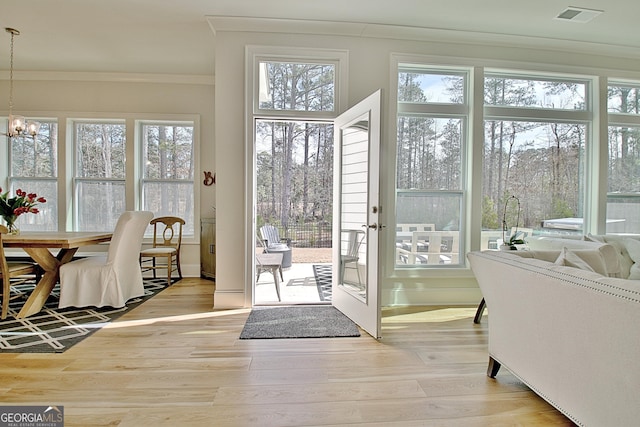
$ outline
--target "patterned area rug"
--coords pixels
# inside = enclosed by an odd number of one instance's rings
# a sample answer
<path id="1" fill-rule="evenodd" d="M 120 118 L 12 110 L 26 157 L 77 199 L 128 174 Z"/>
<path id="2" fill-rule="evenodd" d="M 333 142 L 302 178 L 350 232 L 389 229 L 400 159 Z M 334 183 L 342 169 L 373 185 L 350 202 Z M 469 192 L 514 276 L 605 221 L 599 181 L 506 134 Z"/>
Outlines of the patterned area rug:
<path id="1" fill-rule="evenodd" d="M 10 301 L 9 315 L 6 319 L 0 322 L 0 352 L 23 353 L 61 353 L 90 335 L 108 323 L 154 296 L 166 287 L 167 279 L 144 279 L 145 294 L 141 297 L 130 300 L 124 308 L 72 308 L 58 309 L 59 285 L 55 287 L 41 312 L 23 319 L 15 318 L 27 297 L 35 285 L 33 282 L 11 287 L 12 295 L 19 294 L 23 296 Z"/>
<path id="2" fill-rule="evenodd" d="M 331 301 L 332 295 L 332 264 L 314 264 L 313 267 L 314 274 L 320 300 L 321 301 Z"/>

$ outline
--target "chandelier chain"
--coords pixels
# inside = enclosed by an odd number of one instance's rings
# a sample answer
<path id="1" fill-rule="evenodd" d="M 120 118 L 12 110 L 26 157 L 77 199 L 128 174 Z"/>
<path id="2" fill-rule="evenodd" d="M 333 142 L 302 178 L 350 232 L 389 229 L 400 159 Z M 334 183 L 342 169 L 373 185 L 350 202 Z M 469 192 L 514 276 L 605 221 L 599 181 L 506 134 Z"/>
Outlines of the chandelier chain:
<path id="1" fill-rule="evenodd" d="M 15 36 L 21 33 L 16 29 L 6 27 L 5 31 L 11 34 L 10 52 L 9 91 L 9 117 L 8 130 L 6 134 L 9 138 L 26 136 L 29 135 L 35 139 L 40 128 L 40 123 L 33 120 L 26 120 L 25 117 L 19 116 L 13 116 L 13 97 L 14 87 L 13 83 L 14 69 L 14 44 Z"/>
<path id="2" fill-rule="evenodd" d="M 13 104 L 13 79 L 14 57 L 14 37 L 16 33 L 15 30 L 7 29 L 7 31 L 11 33 L 10 54 L 10 71 L 9 78 L 10 82 L 9 93 L 9 115 L 12 116 Z"/>

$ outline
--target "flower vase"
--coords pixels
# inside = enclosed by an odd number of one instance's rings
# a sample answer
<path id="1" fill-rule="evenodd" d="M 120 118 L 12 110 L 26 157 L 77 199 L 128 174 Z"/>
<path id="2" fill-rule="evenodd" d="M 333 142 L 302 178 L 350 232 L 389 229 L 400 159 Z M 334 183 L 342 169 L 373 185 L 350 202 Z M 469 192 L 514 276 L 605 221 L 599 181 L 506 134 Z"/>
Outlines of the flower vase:
<path id="1" fill-rule="evenodd" d="M 8 231 L 8 234 L 13 235 L 17 235 L 21 232 L 15 223 L 16 219 L 17 221 L 17 216 L 13 216 L 9 217 L 4 217 Z"/>

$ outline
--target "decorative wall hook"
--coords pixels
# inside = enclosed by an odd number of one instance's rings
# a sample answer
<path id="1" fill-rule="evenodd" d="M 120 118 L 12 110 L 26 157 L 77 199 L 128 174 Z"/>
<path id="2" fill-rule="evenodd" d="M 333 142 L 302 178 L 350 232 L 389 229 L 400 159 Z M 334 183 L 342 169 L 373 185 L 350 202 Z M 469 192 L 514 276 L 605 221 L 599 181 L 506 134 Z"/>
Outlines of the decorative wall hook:
<path id="1" fill-rule="evenodd" d="M 205 177 L 203 183 L 206 186 L 210 186 L 213 184 L 215 184 L 215 174 L 212 175 L 212 172 L 208 171 L 204 171 L 204 175 Z"/>

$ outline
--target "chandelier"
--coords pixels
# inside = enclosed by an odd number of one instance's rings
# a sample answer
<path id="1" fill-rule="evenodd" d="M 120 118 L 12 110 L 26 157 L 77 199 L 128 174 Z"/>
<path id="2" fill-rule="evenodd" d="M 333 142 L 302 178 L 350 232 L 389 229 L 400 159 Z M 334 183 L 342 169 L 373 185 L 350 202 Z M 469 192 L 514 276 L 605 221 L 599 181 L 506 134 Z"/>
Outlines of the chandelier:
<path id="1" fill-rule="evenodd" d="M 7 136 L 11 138 L 21 136 L 30 136 L 35 138 L 38 133 L 40 127 L 40 123 L 30 120 L 26 120 L 25 117 L 13 114 L 13 75 L 14 53 L 14 37 L 20 34 L 18 30 L 11 28 L 5 28 L 6 31 L 11 34 L 10 54 L 9 95 L 9 115 Z"/>

